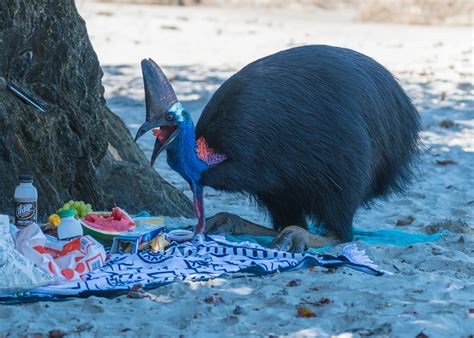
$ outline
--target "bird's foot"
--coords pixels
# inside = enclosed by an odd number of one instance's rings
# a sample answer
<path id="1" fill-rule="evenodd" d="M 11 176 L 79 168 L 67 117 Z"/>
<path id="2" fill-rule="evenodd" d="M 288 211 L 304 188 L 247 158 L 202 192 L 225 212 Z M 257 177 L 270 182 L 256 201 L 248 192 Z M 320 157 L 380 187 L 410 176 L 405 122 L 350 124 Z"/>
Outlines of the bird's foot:
<path id="1" fill-rule="evenodd" d="M 302 253 L 308 248 L 318 248 L 330 245 L 334 245 L 340 243 L 336 238 L 326 237 L 321 236 L 312 234 L 305 229 L 298 226 L 289 226 L 280 232 L 280 233 L 271 244 L 270 247 L 277 250 L 286 251 L 297 253 Z"/>

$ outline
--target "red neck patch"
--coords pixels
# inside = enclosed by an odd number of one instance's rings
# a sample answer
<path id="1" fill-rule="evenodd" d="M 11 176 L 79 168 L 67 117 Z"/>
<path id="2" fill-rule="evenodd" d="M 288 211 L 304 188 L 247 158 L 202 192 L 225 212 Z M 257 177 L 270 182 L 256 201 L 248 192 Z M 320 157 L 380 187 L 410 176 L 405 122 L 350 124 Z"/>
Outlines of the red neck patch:
<path id="1" fill-rule="evenodd" d="M 209 165 L 215 165 L 220 163 L 224 161 L 227 157 L 223 154 L 218 154 L 214 152 L 214 149 L 209 147 L 204 137 L 200 137 L 196 142 L 196 149 L 197 157 L 202 161 Z"/>

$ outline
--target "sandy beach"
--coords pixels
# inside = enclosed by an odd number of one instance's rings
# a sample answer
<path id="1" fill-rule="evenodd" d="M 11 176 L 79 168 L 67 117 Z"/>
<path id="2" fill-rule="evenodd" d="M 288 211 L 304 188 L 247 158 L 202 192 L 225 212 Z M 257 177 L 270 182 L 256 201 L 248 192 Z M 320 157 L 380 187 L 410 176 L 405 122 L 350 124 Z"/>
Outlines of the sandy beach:
<path id="1" fill-rule="evenodd" d="M 190 109 L 195 120 L 213 93 L 224 80 L 251 61 L 283 49 L 306 44 L 326 44 L 351 48 L 371 56 L 394 73 L 419 110 L 423 126 L 423 152 L 419 162 L 416 179 L 403 195 L 392 197 L 358 213 L 354 223 L 356 227 L 371 230 L 395 228 L 413 233 L 430 233 L 448 230 L 437 242 L 403 247 L 357 243 L 381 268 L 394 272 L 393 276 L 375 277 L 347 269 L 330 272 L 317 268 L 263 276 L 229 275 L 206 282 L 179 282 L 150 291 L 153 296 L 137 299 L 122 296 L 114 299 L 92 297 L 61 302 L 45 302 L 17 305 L 0 305 L 0 337 L 45 336 L 52 330 L 60 330 L 72 337 L 157 336 L 196 336 L 201 337 L 245 336 L 436 337 L 472 337 L 474 330 L 474 54 L 473 27 L 417 26 L 358 22 L 350 10 L 328 11 L 320 9 L 248 9 L 105 4 L 77 0 L 77 7 L 86 22 L 90 37 L 104 72 L 105 97 L 110 108 L 124 120 L 133 136 L 143 121 L 145 112 L 140 60 L 149 56 L 158 62 L 172 81 L 179 99 Z M 262 224 L 268 224 L 268 220 L 245 196 L 225 195 L 207 188 L 205 202 L 207 215 L 227 211 Z M 187 183 L 166 165 L 166 154 L 161 154 L 155 168 L 168 181 L 191 197 Z M 152 134 L 140 139 L 140 146 L 149 158 L 153 145 Z M 300 305 L 307 306 L 317 314 L 312 318 L 298 318 L 296 307 Z M 342 249 L 343 244 L 330 249 L 334 254 Z"/>

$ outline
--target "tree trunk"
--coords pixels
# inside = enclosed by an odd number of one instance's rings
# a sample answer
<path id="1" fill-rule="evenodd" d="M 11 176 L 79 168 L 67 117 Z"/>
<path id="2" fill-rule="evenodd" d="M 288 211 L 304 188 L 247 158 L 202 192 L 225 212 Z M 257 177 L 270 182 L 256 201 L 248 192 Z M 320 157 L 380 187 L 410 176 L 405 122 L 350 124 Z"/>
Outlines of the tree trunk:
<path id="1" fill-rule="evenodd" d="M 32 173 L 39 193 L 39 213 L 41 220 L 70 199 L 85 200 L 97 210 L 107 210 L 114 206 L 120 206 L 133 213 L 141 210 L 148 210 L 155 214 L 174 216 L 192 216 L 191 202 L 180 192 L 166 182 L 149 165 L 143 153 L 134 142 L 125 124 L 107 108 L 103 95 L 104 91 L 101 83 L 102 71 L 89 39 L 83 19 L 79 16 L 73 0 L 50 1 L 2 0 L 0 8 L 0 76 L 17 85 L 42 102 L 48 111 L 41 112 L 21 101 L 8 90 L 0 89 L 0 211 L 13 214 L 13 196 L 19 174 Z M 30 50 L 33 55 L 31 63 L 26 56 Z"/>

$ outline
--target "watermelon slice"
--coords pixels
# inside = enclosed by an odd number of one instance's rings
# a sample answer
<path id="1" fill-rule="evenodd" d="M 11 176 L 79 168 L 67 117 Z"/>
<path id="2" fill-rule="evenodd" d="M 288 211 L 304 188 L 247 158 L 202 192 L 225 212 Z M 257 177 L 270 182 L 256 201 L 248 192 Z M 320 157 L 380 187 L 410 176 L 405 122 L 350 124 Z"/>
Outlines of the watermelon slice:
<path id="1" fill-rule="evenodd" d="M 91 236 L 106 246 L 111 246 L 114 237 L 134 228 L 135 224 L 130 216 L 123 210 L 119 208 L 113 208 L 112 212 L 97 212 L 91 213 L 84 218 L 80 220 L 85 234 Z"/>

